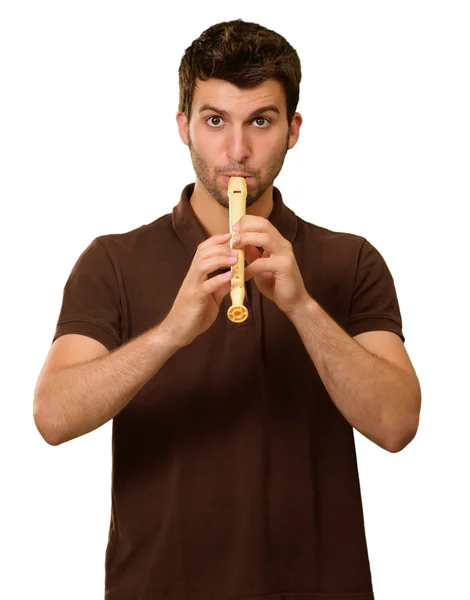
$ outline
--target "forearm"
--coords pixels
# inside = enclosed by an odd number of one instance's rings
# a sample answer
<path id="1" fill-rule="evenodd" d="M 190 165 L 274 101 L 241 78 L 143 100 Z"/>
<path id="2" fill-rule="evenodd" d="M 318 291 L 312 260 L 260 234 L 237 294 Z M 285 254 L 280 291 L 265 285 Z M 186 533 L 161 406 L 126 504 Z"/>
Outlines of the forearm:
<path id="1" fill-rule="evenodd" d="M 411 422 L 410 405 L 410 394 L 415 394 L 415 385 L 410 375 L 400 368 L 369 352 L 345 332 L 321 307 L 318 303 L 313 300 L 308 302 L 296 314 L 290 317 L 300 336 L 332 400 L 349 423 L 368 438 L 383 448 L 393 451 L 411 440 L 414 423 Z"/>
<path id="2" fill-rule="evenodd" d="M 114 418 L 132 399 L 137 393 L 161 368 L 178 349 L 171 341 L 170 337 L 161 326 L 156 326 L 107 355 L 85 363 L 62 368 L 49 375 L 45 381 L 39 383 L 36 392 L 38 399 L 37 403 L 41 408 L 37 417 L 38 428 L 46 441 L 53 445 L 58 445 L 92 431 Z"/>

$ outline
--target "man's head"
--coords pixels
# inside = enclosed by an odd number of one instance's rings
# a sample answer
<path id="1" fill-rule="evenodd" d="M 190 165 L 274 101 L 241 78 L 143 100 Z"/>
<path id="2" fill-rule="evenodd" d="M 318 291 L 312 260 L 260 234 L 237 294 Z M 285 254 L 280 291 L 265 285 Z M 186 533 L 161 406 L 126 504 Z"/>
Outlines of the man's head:
<path id="1" fill-rule="evenodd" d="M 179 70 L 180 97 L 177 120 L 181 138 L 189 147 L 193 164 L 197 177 L 214 199 L 224 207 L 228 207 L 227 187 L 228 181 L 222 174 L 253 176 L 247 179 L 247 208 L 267 191 L 281 170 L 287 150 L 293 147 L 297 141 L 302 120 L 300 114 L 295 112 L 298 103 L 301 74 L 300 63 L 297 53 L 282 36 L 257 24 L 238 21 L 219 23 L 209 28 L 186 49 Z"/>

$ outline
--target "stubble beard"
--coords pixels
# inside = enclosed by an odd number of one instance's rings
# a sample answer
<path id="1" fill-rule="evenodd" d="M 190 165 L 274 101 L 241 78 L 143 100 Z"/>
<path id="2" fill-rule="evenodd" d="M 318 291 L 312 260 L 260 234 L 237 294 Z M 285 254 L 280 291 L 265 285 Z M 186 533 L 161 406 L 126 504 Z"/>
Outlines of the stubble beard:
<path id="1" fill-rule="evenodd" d="M 207 164 L 198 152 L 194 148 L 188 132 L 188 143 L 191 159 L 196 175 L 211 196 L 224 208 L 229 208 L 229 199 L 227 193 L 222 191 L 220 184 L 220 175 L 223 171 L 217 169 L 212 177 Z M 272 184 L 281 171 L 288 149 L 289 135 L 287 135 L 286 141 L 284 147 L 274 158 L 270 163 L 265 177 L 261 180 L 257 177 L 255 180 L 255 185 L 248 191 L 246 199 L 246 208 L 252 206 L 265 192 Z M 241 167 L 226 168 L 227 171 L 245 171 Z"/>

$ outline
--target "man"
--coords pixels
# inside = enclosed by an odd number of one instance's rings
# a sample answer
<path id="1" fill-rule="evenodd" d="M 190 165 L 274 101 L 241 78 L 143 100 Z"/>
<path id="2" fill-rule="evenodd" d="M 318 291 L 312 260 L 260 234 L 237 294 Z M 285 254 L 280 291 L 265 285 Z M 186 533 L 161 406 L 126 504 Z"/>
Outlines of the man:
<path id="1" fill-rule="evenodd" d="M 392 276 L 379 252 L 359 235 L 339 233 L 305 222 L 286 206 L 273 182 L 281 170 L 286 153 L 298 140 L 302 119 L 296 111 L 301 76 L 298 55 L 282 36 L 261 26 L 239 20 L 209 27 L 185 52 L 180 69 L 179 135 L 190 151 L 197 182 L 186 186 L 173 212 L 133 231 L 97 237 L 78 259 L 65 286 L 62 306 L 52 346 L 35 388 L 34 419 L 45 440 L 53 446 L 87 433 L 113 419 L 112 513 L 106 559 L 106 596 L 109 600 L 148 599 L 191 600 L 260 599 L 373 599 L 352 427 L 389 452 L 402 450 L 417 433 L 421 397 L 419 383 L 404 346 L 401 318 Z M 228 244 L 233 234 L 235 248 L 245 248 L 248 320 L 238 325 L 227 320 L 232 266 L 238 261 Z M 230 175 L 247 177 L 247 214 L 229 231 L 227 186 Z"/>

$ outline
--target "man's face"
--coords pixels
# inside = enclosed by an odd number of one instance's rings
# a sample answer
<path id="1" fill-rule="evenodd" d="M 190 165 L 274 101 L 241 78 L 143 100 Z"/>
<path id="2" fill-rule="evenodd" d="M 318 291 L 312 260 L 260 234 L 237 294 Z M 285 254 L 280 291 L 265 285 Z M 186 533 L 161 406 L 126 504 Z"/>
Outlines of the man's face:
<path id="1" fill-rule="evenodd" d="M 243 90 L 226 81 L 211 79 L 197 82 L 193 98 L 191 118 L 189 125 L 183 113 L 178 113 L 177 118 L 182 139 L 189 147 L 193 166 L 197 177 L 213 198 L 222 206 L 229 208 L 227 175 L 247 175 L 247 192 L 246 207 L 250 206 L 265 193 L 281 170 L 287 150 L 293 147 L 297 141 L 301 118 L 297 112 L 289 129 L 287 121 L 285 95 L 282 86 L 278 81 L 271 79 L 250 90 Z"/>

